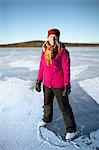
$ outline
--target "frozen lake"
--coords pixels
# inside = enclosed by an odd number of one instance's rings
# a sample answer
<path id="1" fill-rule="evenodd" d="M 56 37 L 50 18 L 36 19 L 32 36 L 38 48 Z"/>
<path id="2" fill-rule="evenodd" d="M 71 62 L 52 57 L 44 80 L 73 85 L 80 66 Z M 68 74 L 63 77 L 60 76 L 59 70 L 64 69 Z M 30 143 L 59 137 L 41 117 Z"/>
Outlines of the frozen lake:
<path id="1" fill-rule="evenodd" d="M 68 143 L 65 148 L 56 146 L 56 147 L 50 144 L 54 142 L 57 146 L 59 144 L 54 136 L 46 131 L 42 131 L 45 137 L 49 134 L 49 142 L 45 142 L 44 139 L 40 141 L 37 136 L 37 126 L 40 120 L 42 113 L 43 97 L 43 93 L 38 94 L 35 90 L 31 90 L 32 86 L 34 89 L 38 71 L 41 52 L 42 48 L 1 48 L 0 51 L 0 150 L 39 150 L 39 149 L 43 150 L 47 149 L 50 150 L 59 149 L 66 150 L 79 149 Z M 82 128 L 83 135 L 85 136 L 85 139 L 78 138 L 76 141 L 80 146 L 80 150 L 96 150 L 99 146 L 99 47 L 67 47 L 67 49 L 70 53 L 71 63 L 71 79 L 72 91 L 69 97 L 71 105 L 73 109 L 74 114 L 78 129 Z M 61 136 L 66 133 L 63 119 L 57 104 L 56 99 L 54 101 L 54 115 L 52 124 L 48 125 L 48 129 L 52 130 L 57 136 L 58 132 Z"/>
<path id="2" fill-rule="evenodd" d="M 39 62 L 42 48 L 3 48 L 1 49 L 0 50 L 0 76 L 11 77 L 15 77 L 29 79 L 34 79 L 37 75 L 37 71 L 39 66 Z M 67 49 L 70 53 L 71 61 L 71 66 L 79 68 L 83 70 L 84 68 L 88 68 L 86 70 L 86 74 L 84 71 L 80 76 L 75 76 L 80 80 L 89 78 L 93 78 L 99 76 L 99 47 L 67 47 Z M 76 72 L 77 74 L 77 70 L 76 68 Z M 79 70 L 78 71 L 79 73 Z"/>

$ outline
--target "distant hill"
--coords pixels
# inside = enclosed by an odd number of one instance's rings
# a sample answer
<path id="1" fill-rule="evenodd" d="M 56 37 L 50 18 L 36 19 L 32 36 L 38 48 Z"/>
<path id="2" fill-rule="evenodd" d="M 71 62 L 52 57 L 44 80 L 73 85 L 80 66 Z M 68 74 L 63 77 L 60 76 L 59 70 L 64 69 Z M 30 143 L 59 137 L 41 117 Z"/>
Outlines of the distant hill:
<path id="1" fill-rule="evenodd" d="M 42 43 L 43 45 L 44 41 L 29 41 L 27 42 L 16 43 L 8 44 L 1 44 L 0 46 L 1 48 L 6 47 L 4 48 L 9 47 L 42 47 Z"/>
<path id="2" fill-rule="evenodd" d="M 18 43 L 6 44 L 0 44 L 0 48 L 4 48 L 13 47 L 25 47 L 23 48 L 28 47 L 42 47 L 42 46 L 44 42 L 45 41 L 41 41 L 37 40 L 38 41 L 31 41 Z M 75 47 L 80 46 L 99 46 L 99 42 L 98 44 L 90 43 L 64 43 L 64 45 L 68 47 L 73 46 L 77 46 Z"/>

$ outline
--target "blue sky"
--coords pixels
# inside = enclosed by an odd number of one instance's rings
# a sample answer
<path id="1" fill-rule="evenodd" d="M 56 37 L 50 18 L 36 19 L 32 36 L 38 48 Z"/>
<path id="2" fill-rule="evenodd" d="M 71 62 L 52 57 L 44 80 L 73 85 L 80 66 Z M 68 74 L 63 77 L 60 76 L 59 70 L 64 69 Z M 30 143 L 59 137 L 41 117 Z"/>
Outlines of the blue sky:
<path id="1" fill-rule="evenodd" d="M 0 43 L 4 44 L 5 43 L 12 43 L 25 41 L 40 40 L 46 40 L 47 36 L 47 31 L 52 28 L 57 28 L 59 29 L 61 33 L 60 40 L 63 42 L 74 42 L 89 43 L 87 42 L 94 43 L 99 43 L 99 0 L 46 0 L 48 1 L 42 0 L 0 0 Z"/>

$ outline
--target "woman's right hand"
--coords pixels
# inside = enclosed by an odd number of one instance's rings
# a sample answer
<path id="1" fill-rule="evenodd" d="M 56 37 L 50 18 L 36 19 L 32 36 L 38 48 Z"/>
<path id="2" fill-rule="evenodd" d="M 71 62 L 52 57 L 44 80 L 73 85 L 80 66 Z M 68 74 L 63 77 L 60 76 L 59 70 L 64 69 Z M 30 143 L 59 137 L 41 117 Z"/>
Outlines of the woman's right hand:
<path id="1" fill-rule="evenodd" d="M 37 92 L 40 92 L 41 90 L 41 83 L 42 81 L 37 79 L 36 82 L 36 87 L 35 88 Z"/>

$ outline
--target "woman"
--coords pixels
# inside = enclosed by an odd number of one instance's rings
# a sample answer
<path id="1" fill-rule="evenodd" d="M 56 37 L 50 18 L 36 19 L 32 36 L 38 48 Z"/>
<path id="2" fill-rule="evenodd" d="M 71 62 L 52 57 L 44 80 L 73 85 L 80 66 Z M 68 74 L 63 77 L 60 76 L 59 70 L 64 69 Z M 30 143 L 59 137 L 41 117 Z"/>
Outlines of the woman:
<path id="1" fill-rule="evenodd" d="M 63 44 L 59 41 L 60 33 L 61 32 L 57 29 L 50 29 L 48 32 L 48 36 L 47 40 L 43 45 L 43 49 L 41 57 L 39 70 L 38 74 L 38 78 L 36 82 L 36 91 L 40 92 L 41 90 L 41 82 L 43 81 L 44 102 L 44 113 L 43 118 L 40 124 L 42 126 L 46 125 L 46 123 L 50 123 L 52 121 L 53 113 L 53 101 L 55 95 L 60 109 L 63 115 L 64 121 L 66 126 L 67 132 L 66 137 L 65 135 L 66 140 L 70 140 L 71 139 L 75 136 L 76 130 L 76 125 L 71 107 L 70 106 L 68 98 L 68 94 L 70 93 L 70 62 L 69 53 L 65 48 Z"/>

